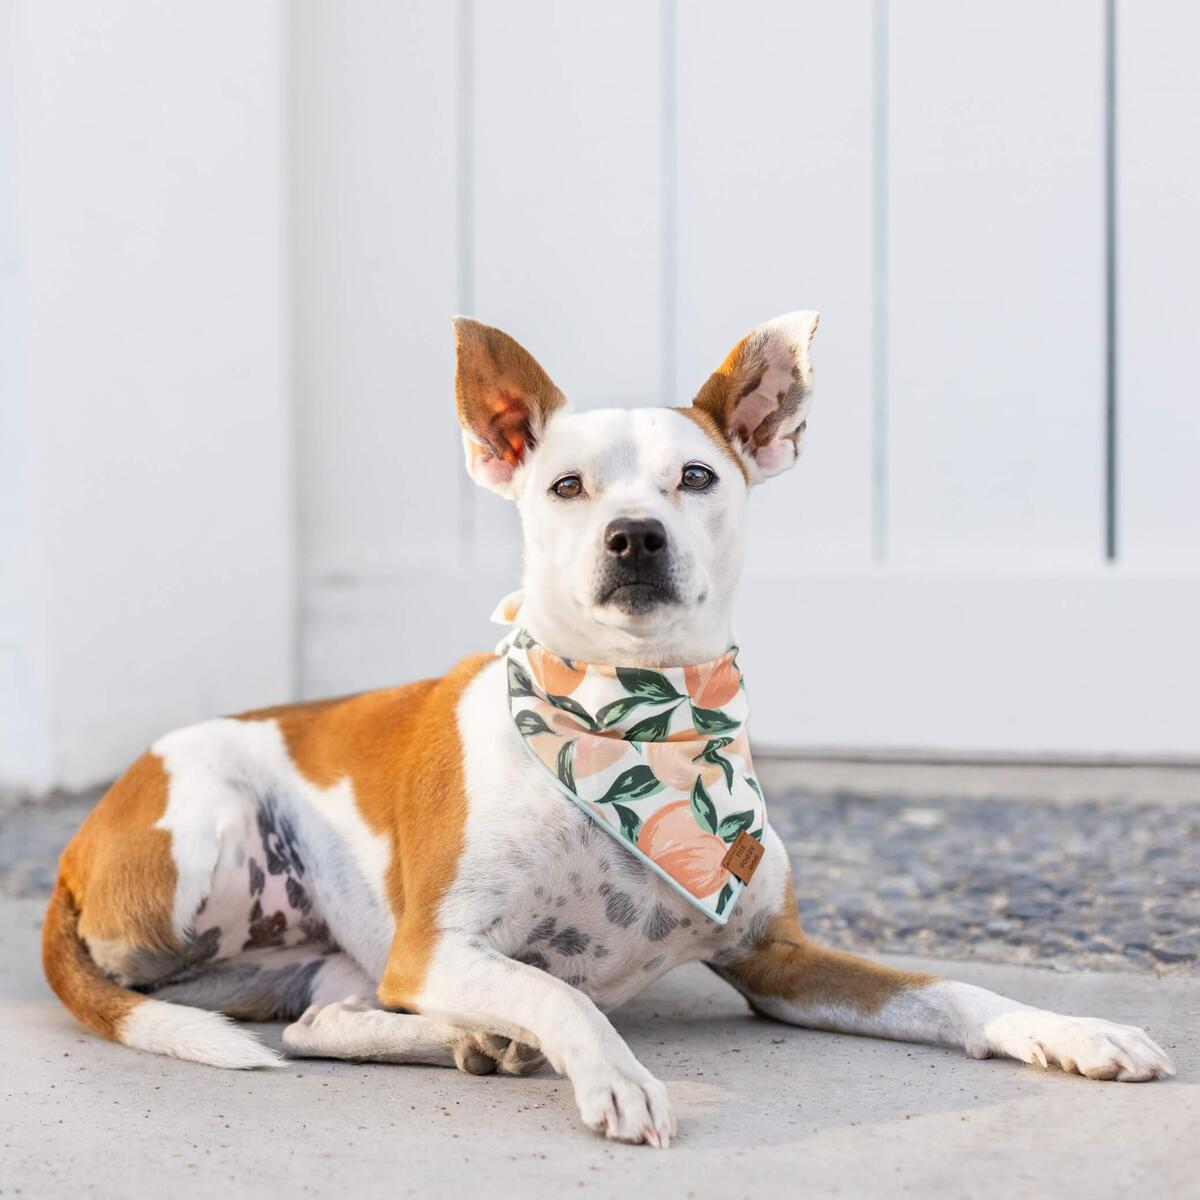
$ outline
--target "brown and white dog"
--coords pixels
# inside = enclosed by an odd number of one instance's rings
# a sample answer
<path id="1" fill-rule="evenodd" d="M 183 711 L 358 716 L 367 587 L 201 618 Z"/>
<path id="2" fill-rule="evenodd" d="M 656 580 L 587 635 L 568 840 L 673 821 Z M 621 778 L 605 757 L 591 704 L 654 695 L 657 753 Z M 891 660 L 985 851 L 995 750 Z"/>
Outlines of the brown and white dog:
<path id="1" fill-rule="evenodd" d="M 525 1072 L 544 1060 L 570 1078 L 584 1124 L 613 1138 L 665 1147 L 675 1128 L 667 1089 L 641 1065 L 604 1015 L 669 970 L 698 959 L 743 993 L 756 1013 L 805 1027 L 960 1046 L 972 1057 L 1005 1056 L 1103 1079 L 1142 1081 L 1173 1072 L 1168 1057 L 1141 1029 L 1032 1008 L 973 986 L 888 968 L 810 944 L 797 921 L 785 848 L 768 827 L 763 861 L 724 928 L 706 918 L 565 799 L 523 745 L 509 715 L 501 660 L 482 653 L 440 678 L 361 695 L 216 719 L 165 735 L 113 786 L 64 852 L 44 929 L 45 974 L 63 1003 L 88 1029 L 129 1046 L 232 1069 L 279 1065 L 277 1056 L 226 1018 L 291 1020 L 282 1037 L 287 1054 Z M 728 648 L 749 487 L 793 465 L 805 430 L 817 313 L 797 312 L 760 326 L 738 344 L 688 407 L 566 414 L 564 397 L 525 349 L 497 329 L 458 319 L 457 399 L 470 474 L 518 504 L 526 542 L 523 625 L 549 651 L 588 663 L 670 667 L 713 659 Z M 633 534 L 613 540 L 610 526 L 634 520 Z"/>

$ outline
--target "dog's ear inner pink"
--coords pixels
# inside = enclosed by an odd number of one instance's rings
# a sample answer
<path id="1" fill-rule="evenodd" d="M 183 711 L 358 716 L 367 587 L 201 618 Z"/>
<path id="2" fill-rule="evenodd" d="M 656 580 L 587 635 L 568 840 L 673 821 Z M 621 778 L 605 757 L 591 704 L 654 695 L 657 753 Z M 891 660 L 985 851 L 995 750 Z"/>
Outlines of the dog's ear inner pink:
<path id="1" fill-rule="evenodd" d="M 533 357 L 520 344 L 500 330 L 460 316 L 454 319 L 457 354 L 456 389 L 458 413 L 464 432 L 468 470 L 477 481 L 502 492 L 511 481 L 513 475 L 536 446 L 549 417 L 566 403 L 563 395 Z"/>
<path id="2" fill-rule="evenodd" d="M 702 424 L 725 439 L 743 465 L 750 482 L 757 482 L 788 468 L 796 461 L 805 427 L 812 382 L 811 344 L 820 316 L 814 311 L 802 311 L 781 316 L 756 328 L 741 340 L 707 381 L 694 400 L 691 412 L 704 418 Z"/>

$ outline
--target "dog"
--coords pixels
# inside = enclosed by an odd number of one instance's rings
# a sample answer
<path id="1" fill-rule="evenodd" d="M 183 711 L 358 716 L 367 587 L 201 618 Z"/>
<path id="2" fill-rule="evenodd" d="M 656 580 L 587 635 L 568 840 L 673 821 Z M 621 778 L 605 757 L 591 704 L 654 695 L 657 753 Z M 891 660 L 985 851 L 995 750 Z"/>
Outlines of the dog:
<path id="1" fill-rule="evenodd" d="M 954 1046 L 974 1057 L 1003 1056 L 1104 1080 L 1147 1081 L 1174 1072 L 1167 1054 L 1138 1027 L 1054 1014 L 963 983 L 886 967 L 810 943 L 798 924 L 786 851 L 768 823 L 758 832 L 761 860 L 730 911 L 715 920 L 571 802 L 524 744 L 504 699 L 504 656 L 478 654 L 437 680 L 207 721 L 163 736 L 107 793 L 63 853 L 42 936 L 46 978 L 66 1007 L 89 1030 L 127 1046 L 225 1068 L 277 1067 L 283 1060 L 230 1019 L 285 1021 L 285 1055 L 454 1066 L 522 1075 L 545 1062 L 569 1079 L 584 1125 L 613 1139 L 665 1148 L 676 1130 L 667 1089 L 636 1058 L 605 1015 L 662 975 L 689 960 L 706 963 L 762 1016 L 808 1028 Z M 812 387 L 811 347 L 819 316 L 799 311 L 762 324 L 740 341 L 687 407 L 568 413 L 564 396 L 530 354 L 502 331 L 458 317 L 456 393 L 467 467 L 474 480 L 517 503 L 526 561 L 519 622 L 530 638 L 566 660 L 626 669 L 679 667 L 711 660 L 728 650 L 750 488 L 792 467 L 805 437 Z"/>

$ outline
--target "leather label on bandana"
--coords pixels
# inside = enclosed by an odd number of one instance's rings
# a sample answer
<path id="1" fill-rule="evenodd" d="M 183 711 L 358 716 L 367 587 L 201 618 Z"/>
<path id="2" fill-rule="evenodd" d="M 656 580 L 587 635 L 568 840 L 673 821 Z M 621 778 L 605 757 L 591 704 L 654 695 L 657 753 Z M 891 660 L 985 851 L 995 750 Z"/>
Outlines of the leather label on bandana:
<path id="1" fill-rule="evenodd" d="M 765 851 L 763 844 L 742 829 L 720 864 L 744 884 L 749 883 Z"/>

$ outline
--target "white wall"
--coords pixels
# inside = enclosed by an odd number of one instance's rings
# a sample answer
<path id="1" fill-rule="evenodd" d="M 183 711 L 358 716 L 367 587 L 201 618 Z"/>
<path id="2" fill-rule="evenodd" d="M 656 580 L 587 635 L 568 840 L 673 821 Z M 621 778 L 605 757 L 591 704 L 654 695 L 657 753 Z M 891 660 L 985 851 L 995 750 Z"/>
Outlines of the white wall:
<path id="1" fill-rule="evenodd" d="M 2 7 L 0 137 L 4 203 L 0 208 L 0 310 L 4 314 L 0 478 L 3 584 L 0 588 L 0 781 L 38 787 L 89 783 L 110 775 L 163 729 L 211 714 L 273 701 L 292 691 L 292 572 L 287 391 L 282 7 L 277 3 L 11 1 Z"/>
<path id="2" fill-rule="evenodd" d="M 1064 753 L 1200 754 L 1193 690 L 1200 671 L 1200 432 L 1191 380 L 1200 260 L 1200 79 L 1192 69 L 1200 28 L 1187 0 L 1117 1 L 1112 81 L 1105 0 L 995 6 L 924 0 L 615 1 L 599 7 L 538 0 L 308 0 L 298 3 L 6 0 L 0 17 L 0 782 L 81 783 L 112 773 L 158 731 L 196 717 L 287 697 L 335 693 L 436 672 L 496 638 L 486 616 L 521 573 L 514 513 L 464 478 L 453 410 L 450 312 L 469 311 L 523 339 L 577 404 L 684 403 L 745 329 L 783 309 L 820 307 L 817 399 L 804 463 L 757 494 L 740 620 L 760 743 L 778 747 L 858 746 Z"/>
<path id="3" fill-rule="evenodd" d="M 683 403 L 744 330 L 780 310 L 819 306 L 818 390 L 805 463 L 754 497 L 752 543 L 740 615 L 760 742 L 780 747 L 858 746 L 1101 754 L 1200 754 L 1192 693 L 1200 659 L 1190 621 L 1200 606 L 1200 500 L 1189 354 L 1198 188 L 1194 17 L 1185 3 L 1119 5 L 1115 99 L 1118 165 L 1116 561 L 1106 560 L 1107 420 L 1106 10 L 1102 0 L 1004 6 L 774 0 L 575 6 L 544 0 L 443 4 L 307 5 L 293 12 L 293 188 L 334 194 L 294 227 L 294 253 L 321 284 L 296 290 L 301 361 L 302 485 L 322 511 L 303 553 L 303 690 L 312 696 L 433 672 L 494 638 L 486 614 L 520 575 L 514 519 L 502 501 L 465 486 L 455 447 L 447 309 L 461 308 L 520 337 L 578 404 Z"/>
<path id="4" fill-rule="evenodd" d="M 1118 276 L 1121 300 L 1119 335 L 1116 350 L 1120 395 L 1130 398 L 1119 416 L 1118 463 L 1122 560 L 1150 569 L 1170 571 L 1182 564 L 1200 564 L 1200 397 L 1191 365 L 1200 344 L 1200 242 L 1200 77 L 1195 68 L 1200 46 L 1200 7 L 1188 0 L 1155 0 L 1147 4 L 1120 0 L 1118 15 Z"/>

